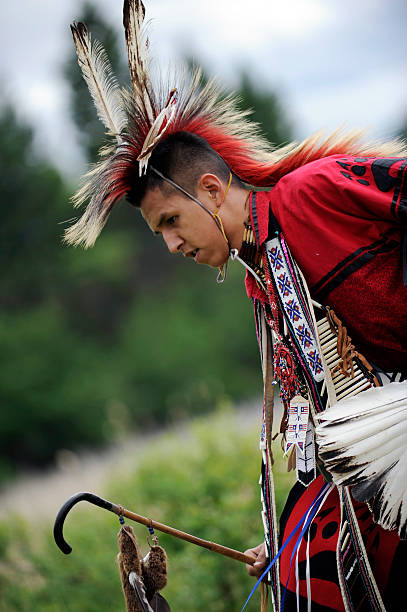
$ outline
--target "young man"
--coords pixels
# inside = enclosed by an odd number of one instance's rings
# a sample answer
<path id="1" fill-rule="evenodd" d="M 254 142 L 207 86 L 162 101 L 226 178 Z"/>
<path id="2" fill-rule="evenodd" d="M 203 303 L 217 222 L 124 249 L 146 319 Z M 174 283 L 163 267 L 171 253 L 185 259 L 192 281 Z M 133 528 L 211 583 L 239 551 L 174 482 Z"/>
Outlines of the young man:
<path id="1" fill-rule="evenodd" d="M 319 455 L 330 465 L 332 452 L 315 449 L 315 427 L 320 421 L 320 414 L 345 393 L 350 396 L 384 382 L 388 371 L 399 378 L 407 376 L 407 288 L 403 282 L 407 209 L 407 158 L 399 142 L 373 146 L 359 144 L 354 136 L 317 138 L 275 150 L 266 143 L 229 98 L 221 99 L 213 83 L 199 89 L 199 73 L 158 97 L 148 77 L 147 45 L 140 33 L 145 11 L 141 1 L 125 0 L 124 23 L 134 92 L 123 100 L 106 63 L 100 62 L 100 47 L 93 47 L 83 23 L 72 26 L 79 60 L 100 115 L 115 141 L 76 198 L 77 205 L 89 200 L 85 213 L 66 233 L 67 243 L 92 246 L 117 200 L 124 196 L 139 209 L 152 231 L 162 236 L 169 250 L 218 269 L 221 281 L 230 256 L 247 267 L 246 289 L 255 306 L 256 325 L 264 372 L 264 404 L 261 443 L 263 462 L 261 482 L 265 543 L 250 551 L 257 561 L 248 572 L 258 575 L 283 546 L 278 558 L 266 571 L 276 611 L 312 605 L 312 610 L 393 609 L 402 589 L 400 574 L 406 550 L 398 534 L 405 536 L 404 514 L 394 502 L 397 518 L 391 522 L 376 499 L 380 488 L 373 476 L 369 492 L 352 501 L 347 487 L 334 487 Z M 272 407 L 275 382 L 279 385 L 285 412 L 280 431 L 293 461 L 297 461 L 298 482 L 291 493 L 281 520 L 280 540 L 277 535 L 272 470 Z M 380 473 L 380 482 L 400 464 L 398 457 Z M 376 525 L 365 500 L 372 499 Z"/>
<path id="2" fill-rule="evenodd" d="M 407 288 L 403 285 L 401 250 L 405 228 L 404 197 L 400 188 L 407 159 L 360 157 L 345 155 L 332 155 L 306 164 L 280 180 L 270 192 L 249 192 L 237 177 L 230 178 L 230 169 L 198 136 L 178 131 L 156 148 L 149 160 L 153 171 L 148 172 L 127 197 L 138 206 L 152 231 L 162 236 L 170 252 L 183 254 L 199 263 L 217 267 L 225 266 L 231 251 L 237 250 L 247 265 L 254 268 L 271 233 L 272 220 L 277 221 L 308 282 L 318 289 L 311 293 L 331 306 L 348 328 L 349 333 L 378 371 L 407 373 Z M 338 490 L 332 490 L 313 522 L 314 533 L 310 548 L 310 579 L 313 609 L 343 610 L 342 595 L 338 584 L 336 550 L 341 521 Z M 375 524 L 367 505 L 353 502 L 369 558 L 387 609 L 393 609 L 400 594 L 395 585 L 401 585 L 399 558 L 405 549 L 395 531 L 387 531 Z M 320 488 L 324 478 L 320 475 L 306 488 L 299 482 L 292 491 L 282 518 L 280 545 L 291 531 Z M 296 576 L 290 573 L 290 559 L 293 548 L 290 544 L 281 559 L 280 577 L 282 588 L 286 587 L 285 606 L 296 606 Z M 265 307 L 270 296 L 259 287 L 259 282 L 248 271 L 247 288 L 248 296 Z M 255 565 L 247 568 L 250 574 L 259 575 L 267 562 L 265 544 L 245 552 L 256 557 Z M 307 599 L 306 573 L 306 548 L 299 551 L 299 602 Z M 255 255 L 250 259 L 242 248 L 244 235 L 249 225 L 255 228 Z M 155 169 L 188 191 L 187 195 L 158 175 Z M 198 160 L 184 171 L 186 158 Z M 398 192 L 400 202 L 394 204 Z"/>

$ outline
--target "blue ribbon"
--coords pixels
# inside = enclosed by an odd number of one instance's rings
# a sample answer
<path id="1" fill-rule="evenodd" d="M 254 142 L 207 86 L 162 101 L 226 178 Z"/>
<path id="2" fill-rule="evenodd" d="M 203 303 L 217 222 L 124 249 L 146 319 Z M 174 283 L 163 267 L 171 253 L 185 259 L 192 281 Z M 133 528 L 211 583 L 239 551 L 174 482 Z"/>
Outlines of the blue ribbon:
<path id="1" fill-rule="evenodd" d="M 313 504 L 310 505 L 311 510 L 308 518 L 302 530 L 301 531 L 294 548 L 291 556 L 289 568 L 289 573 L 282 598 L 281 611 L 279 612 L 283 612 L 285 597 L 286 593 L 291 572 L 292 563 L 295 554 L 301 542 L 303 536 L 309 527 L 313 519 L 320 508 L 319 502 L 322 501 L 323 494 L 324 494 L 329 486 L 330 485 L 326 484 L 321 491 L 313 507 Z"/>
<path id="2" fill-rule="evenodd" d="M 330 484 L 324 484 L 321 489 L 305 512 L 291 532 L 288 537 L 275 556 L 261 575 L 253 588 L 241 610 L 243 612 L 254 593 L 263 579 L 281 555 L 284 550 L 300 527 L 311 508 L 312 509 L 306 524 L 301 531 L 292 554 L 290 564 L 290 570 L 293 557 L 299 545 L 303 535 L 318 510 L 318 506 L 317 503 L 326 491 L 329 485 Z M 288 580 L 287 581 L 282 602 L 281 612 L 282 612 L 283 608 L 285 593 L 287 588 Z"/>

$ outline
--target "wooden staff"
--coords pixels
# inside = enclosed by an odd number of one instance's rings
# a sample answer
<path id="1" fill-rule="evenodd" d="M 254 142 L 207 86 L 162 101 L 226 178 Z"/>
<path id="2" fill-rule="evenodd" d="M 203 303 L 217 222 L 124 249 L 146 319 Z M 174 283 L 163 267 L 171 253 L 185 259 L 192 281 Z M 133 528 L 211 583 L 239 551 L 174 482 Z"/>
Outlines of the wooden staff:
<path id="1" fill-rule="evenodd" d="M 69 554 L 72 550 L 71 546 L 65 540 L 63 534 L 63 526 L 67 515 L 74 505 L 81 501 L 86 501 L 104 509 L 111 511 L 119 516 L 123 516 L 138 523 L 142 524 L 148 527 L 184 540 L 212 551 L 250 565 L 254 564 L 255 558 L 238 551 L 210 541 L 204 540 L 195 536 L 150 519 L 130 511 L 119 505 L 114 504 L 94 494 L 87 492 L 80 492 L 69 498 L 63 505 L 59 511 L 55 520 L 54 529 L 54 538 L 56 543 L 64 554 Z"/>

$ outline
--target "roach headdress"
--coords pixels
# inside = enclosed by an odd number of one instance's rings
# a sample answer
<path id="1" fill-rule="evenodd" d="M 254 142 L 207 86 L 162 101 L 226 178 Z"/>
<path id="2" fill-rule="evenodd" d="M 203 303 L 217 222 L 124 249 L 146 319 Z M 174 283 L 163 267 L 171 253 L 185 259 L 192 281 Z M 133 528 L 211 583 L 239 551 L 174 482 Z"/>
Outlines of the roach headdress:
<path id="1" fill-rule="evenodd" d="M 191 132 L 205 138 L 212 147 L 244 181 L 253 178 L 253 166 L 266 161 L 271 152 L 270 146 L 259 134 L 256 125 L 246 119 L 247 112 L 238 111 L 235 99 L 231 96 L 224 97 L 213 80 L 201 88 L 201 73 L 198 68 L 192 74 L 185 69 L 178 76 L 164 78 L 154 88 L 150 75 L 149 43 L 143 25 L 145 10 L 141 0 L 124 0 L 123 18 L 132 86 L 130 92 L 120 89 L 102 45 L 97 41 L 93 41 L 84 24 L 76 22 L 71 26 L 80 67 L 97 109 L 98 115 L 106 127 L 112 143 L 100 150 L 101 160 L 85 177 L 84 185 L 73 198 L 75 207 L 89 203 L 82 217 L 64 233 L 67 243 L 91 247 L 101 231 L 114 204 L 128 192 L 141 175 L 147 171 L 149 158 L 155 146 L 164 138 L 177 131 Z"/>
<path id="2" fill-rule="evenodd" d="M 101 149 L 99 162 L 85 176 L 83 185 L 73 198 L 75 207 L 88 203 L 85 212 L 65 233 L 65 241 L 74 245 L 93 246 L 116 202 L 130 191 L 141 175 L 147 171 L 149 159 L 156 145 L 171 134 L 182 131 L 195 134 L 205 139 L 242 181 L 255 186 L 268 186 L 273 184 L 283 175 L 301 165 L 320 157 L 334 153 L 363 154 L 396 154 L 400 147 L 391 142 L 386 146 L 360 146 L 357 133 L 341 135 L 337 133 L 323 140 L 318 134 L 299 144 L 294 143 L 275 149 L 261 135 L 257 124 L 246 118 L 250 111 L 243 111 L 238 108 L 236 96 L 226 94 L 213 80 L 201 87 L 201 71 L 180 71 L 179 76 L 161 78 L 155 87 L 150 76 L 149 42 L 143 25 L 145 12 L 142 0 L 124 0 L 123 19 L 131 80 L 131 90 L 121 90 L 115 77 L 103 46 L 97 41 L 93 41 L 84 24 L 75 22 L 71 27 L 80 66 L 100 118 L 105 126 L 112 143 Z"/>

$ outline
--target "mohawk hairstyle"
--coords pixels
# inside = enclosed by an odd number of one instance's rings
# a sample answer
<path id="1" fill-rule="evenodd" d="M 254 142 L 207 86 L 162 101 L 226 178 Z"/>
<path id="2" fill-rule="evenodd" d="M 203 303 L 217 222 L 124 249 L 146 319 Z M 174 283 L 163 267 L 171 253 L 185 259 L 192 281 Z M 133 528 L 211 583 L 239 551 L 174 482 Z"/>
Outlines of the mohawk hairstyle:
<path id="1" fill-rule="evenodd" d="M 152 153 L 146 173 L 140 177 L 134 177 L 131 188 L 127 194 L 126 199 L 135 206 L 139 207 L 146 192 L 151 189 L 160 188 L 166 195 L 176 190 L 155 173 L 152 168 L 157 170 L 180 185 L 189 192 L 196 195 L 196 188 L 199 178 L 205 173 L 209 172 L 215 174 L 222 180 L 227 182 L 230 172 L 228 165 L 210 145 L 207 141 L 193 133 L 183 131 L 172 134 L 158 143 Z M 244 185 L 236 175 L 232 173 L 232 184 Z"/>
<path id="2" fill-rule="evenodd" d="M 169 76 L 167 85 L 162 81 L 154 90 L 149 74 L 148 40 L 143 29 L 145 10 L 141 0 L 124 0 L 123 18 L 132 84 L 131 91 L 119 90 L 102 46 L 97 41 L 92 42 L 84 24 L 72 24 L 72 29 L 79 63 L 96 105 L 99 116 L 104 123 L 110 136 L 116 138 L 111 145 L 100 150 L 101 161 L 86 174 L 83 186 L 73 198 L 74 207 L 88 203 L 83 216 L 65 231 L 64 240 L 73 245 L 93 246 L 116 202 L 127 194 L 131 202 L 139 206 L 146 189 L 159 185 L 160 181 L 148 168 L 149 162 L 165 175 L 175 180 L 182 174 L 181 185 L 193 191 L 201 168 L 212 169 L 216 167 L 221 179 L 231 171 L 235 179 L 256 187 L 271 187 L 285 174 L 313 160 L 333 154 L 347 154 L 377 156 L 383 155 L 392 156 L 404 155 L 406 151 L 401 141 L 361 144 L 361 132 L 342 133 L 338 131 L 327 137 L 317 134 L 299 143 L 291 143 L 278 148 L 273 147 L 260 133 L 259 126 L 247 118 L 251 111 L 243 111 L 238 108 L 236 95 L 226 95 L 213 79 L 201 88 L 201 70 L 195 70 L 191 75 L 186 69 L 179 78 Z"/>

